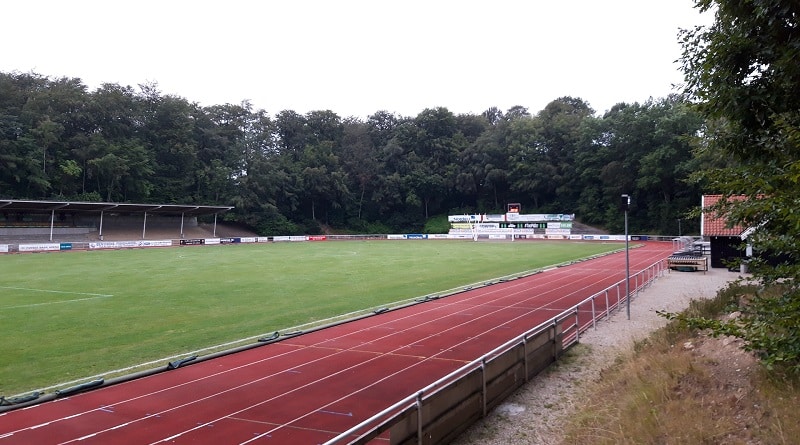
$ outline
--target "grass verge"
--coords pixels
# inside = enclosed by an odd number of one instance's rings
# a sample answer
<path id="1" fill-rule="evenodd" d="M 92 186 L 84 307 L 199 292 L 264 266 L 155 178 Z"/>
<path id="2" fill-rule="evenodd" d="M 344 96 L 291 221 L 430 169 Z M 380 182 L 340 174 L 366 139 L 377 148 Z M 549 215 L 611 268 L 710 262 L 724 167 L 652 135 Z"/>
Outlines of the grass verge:
<path id="1" fill-rule="evenodd" d="M 683 328 L 678 322 L 672 322 L 645 340 L 637 343 L 632 354 L 621 359 L 586 389 L 585 401 L 568 423 L 563 444 L 796 444 L 800 433 L 796 412 L 800 397 L 800 387 L 797 382 L 769 374 L 760 366 L 752 355 L 742 351 L 737 340 L 732 338 L 715 338 Z M 714 299 L 693 302 L 688 310 L 696 315 L 719 316 L 750 291 L 745 287 L 729 286 Z"/>

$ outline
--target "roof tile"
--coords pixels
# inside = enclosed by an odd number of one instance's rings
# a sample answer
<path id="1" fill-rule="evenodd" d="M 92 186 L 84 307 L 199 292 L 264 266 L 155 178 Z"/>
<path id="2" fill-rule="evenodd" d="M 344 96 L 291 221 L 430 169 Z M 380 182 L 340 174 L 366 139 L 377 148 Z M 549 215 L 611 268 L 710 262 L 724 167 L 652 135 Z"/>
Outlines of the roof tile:
<path id="1" fill-rule="evenodd" d="M 701 218 L 701 236 L 718 236 L 737 237 L 741 236 L 746 229 L 739 225 L 729 226 L 726 220 L 718 215 L 714 212 L 708 212 L 703 211 Z M 723 196 L 721 195 L 703 195 L 702 200 L 702 206 L 703 210 L 716 204 Z M 736 200 L 744 199 L 744 196 L 736 196 L 729 198 Z"/>

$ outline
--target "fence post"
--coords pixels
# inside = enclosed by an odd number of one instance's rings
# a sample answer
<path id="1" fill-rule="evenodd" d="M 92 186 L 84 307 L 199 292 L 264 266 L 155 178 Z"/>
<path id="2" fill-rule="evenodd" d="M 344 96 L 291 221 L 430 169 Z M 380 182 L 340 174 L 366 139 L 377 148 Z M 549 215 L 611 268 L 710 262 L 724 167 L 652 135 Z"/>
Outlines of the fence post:
<path id="1" fill-rule="evenodd" d="M 487 413 L 487 399 L 486 364 L 486 358 L 484 357 L 481 364 L 482 380 L 482 388 L 483 410 L 483 417 L 486 417 Z"/>
<path id="2" fill-rule="evenodd" d="M 596 318 L 595 300 L 595 296 L 592 296 L 591 302 L 592 314 L 592 325 L 594 330 L 596 330 L 596 322 L 597 316 Z"/>
<path id="3" fill-rule="evenodd" d="M 420 391 L 417 396 L 417 400 L 416 404 L 417 404 L 418 417 L 417 422 L 418 420 L 418 445 L 423 445 L 423 419 L 422 408 L 423 402 L 422 404 L 423 393 L 424 392 Z"/>
<path id="4" fill-rule="evenodd" d="M 607 288 L 605 291 L 606 312 L 606 317 L 607 319 L 610 315 L 609 296 L 609 292 Z"/>
<path id="5" fill-rule="evenodd" d="M 640 286 L 639 282 L 640 274 L 637 274 L 635 278 L 636 294 L 637 298 L 639 296 Z"/>
<path id="6" fill-rule="evenodd" d="M 559 358 L 558 357 L 558 345 L 557 343 L 558 339 L 557 335 L 558 329 L 558 315 L 555 316 L 553 320 L 553 327 L 552 325 L 553 333 L 552 331 L 553 339 L 553 344 L 552 357 L 555 359 Z"/>
<path id="7" fill-rule="evenodd" d="M 522 340 L 523 346 L 523 357 L 525 377 L 525 383 L 529 382 L 529 369 L 527 349 L 527 334 L 523 336 Z"/>

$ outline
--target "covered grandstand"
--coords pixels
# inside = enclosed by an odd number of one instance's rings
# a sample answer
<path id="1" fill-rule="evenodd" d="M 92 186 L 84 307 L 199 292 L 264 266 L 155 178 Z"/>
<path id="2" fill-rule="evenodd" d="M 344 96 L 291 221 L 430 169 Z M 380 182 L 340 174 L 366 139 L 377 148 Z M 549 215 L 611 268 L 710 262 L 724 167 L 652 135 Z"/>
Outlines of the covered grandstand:
<path id="1" fill-rule="evenodd" d="M 192 230 L 198 226 L 197 217 L 213 215 L 213 223 L 210 229 L 213 237 L 217 234 L 217 216 L 234 208 L 230 206 L 217 206 L 91 202 L 15 200 L 0 199 L 0 237 L 8 239 L 46 239 L 53 242 L 56 237 L 63 239 L 104 239 L 104 231 L 110 223 L 117 228 L 124 228 L 127 234 L 135 230 L 136 238 L 147 239 L 148 229 L 169 230 L 176 238 L 185 239 L 188 230 Z"/>

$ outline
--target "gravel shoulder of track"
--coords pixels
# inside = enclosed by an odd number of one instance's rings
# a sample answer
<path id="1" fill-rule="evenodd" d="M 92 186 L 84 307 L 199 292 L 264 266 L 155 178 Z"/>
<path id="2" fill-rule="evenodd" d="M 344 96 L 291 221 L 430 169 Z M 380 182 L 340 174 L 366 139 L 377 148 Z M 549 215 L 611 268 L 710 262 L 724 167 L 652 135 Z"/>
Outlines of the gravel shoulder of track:
<path id="1" fill-rule="evenodd" d="M 582 350 L 575 357 L 551 366 L 529 382 L 450 444 L 457 445 L 495 445 L 534 444 L 551 445 L 560 443 L 563 439 L 561 432 L 568 417 L 581 402 L 582 390 L 586 383 L 598 379 L 603 370 L 613 364 L 620 355 L 631 352 L 636 341 L 644 339 L 654 331 L 666 325 L 667 320 L 657 315 L 656 311 L 680 312 L 688 307 L 690 301 L 715 297 L 718 290 L 740 277 L 739 273 L 713 268 L 706 273 L 672 271 L 663 275 L 631 300 L 629 321 L 624 305 L 607 319 L 598 322 L 596 329 L 590 329 L 581 336 L 580 341 Z"/>

